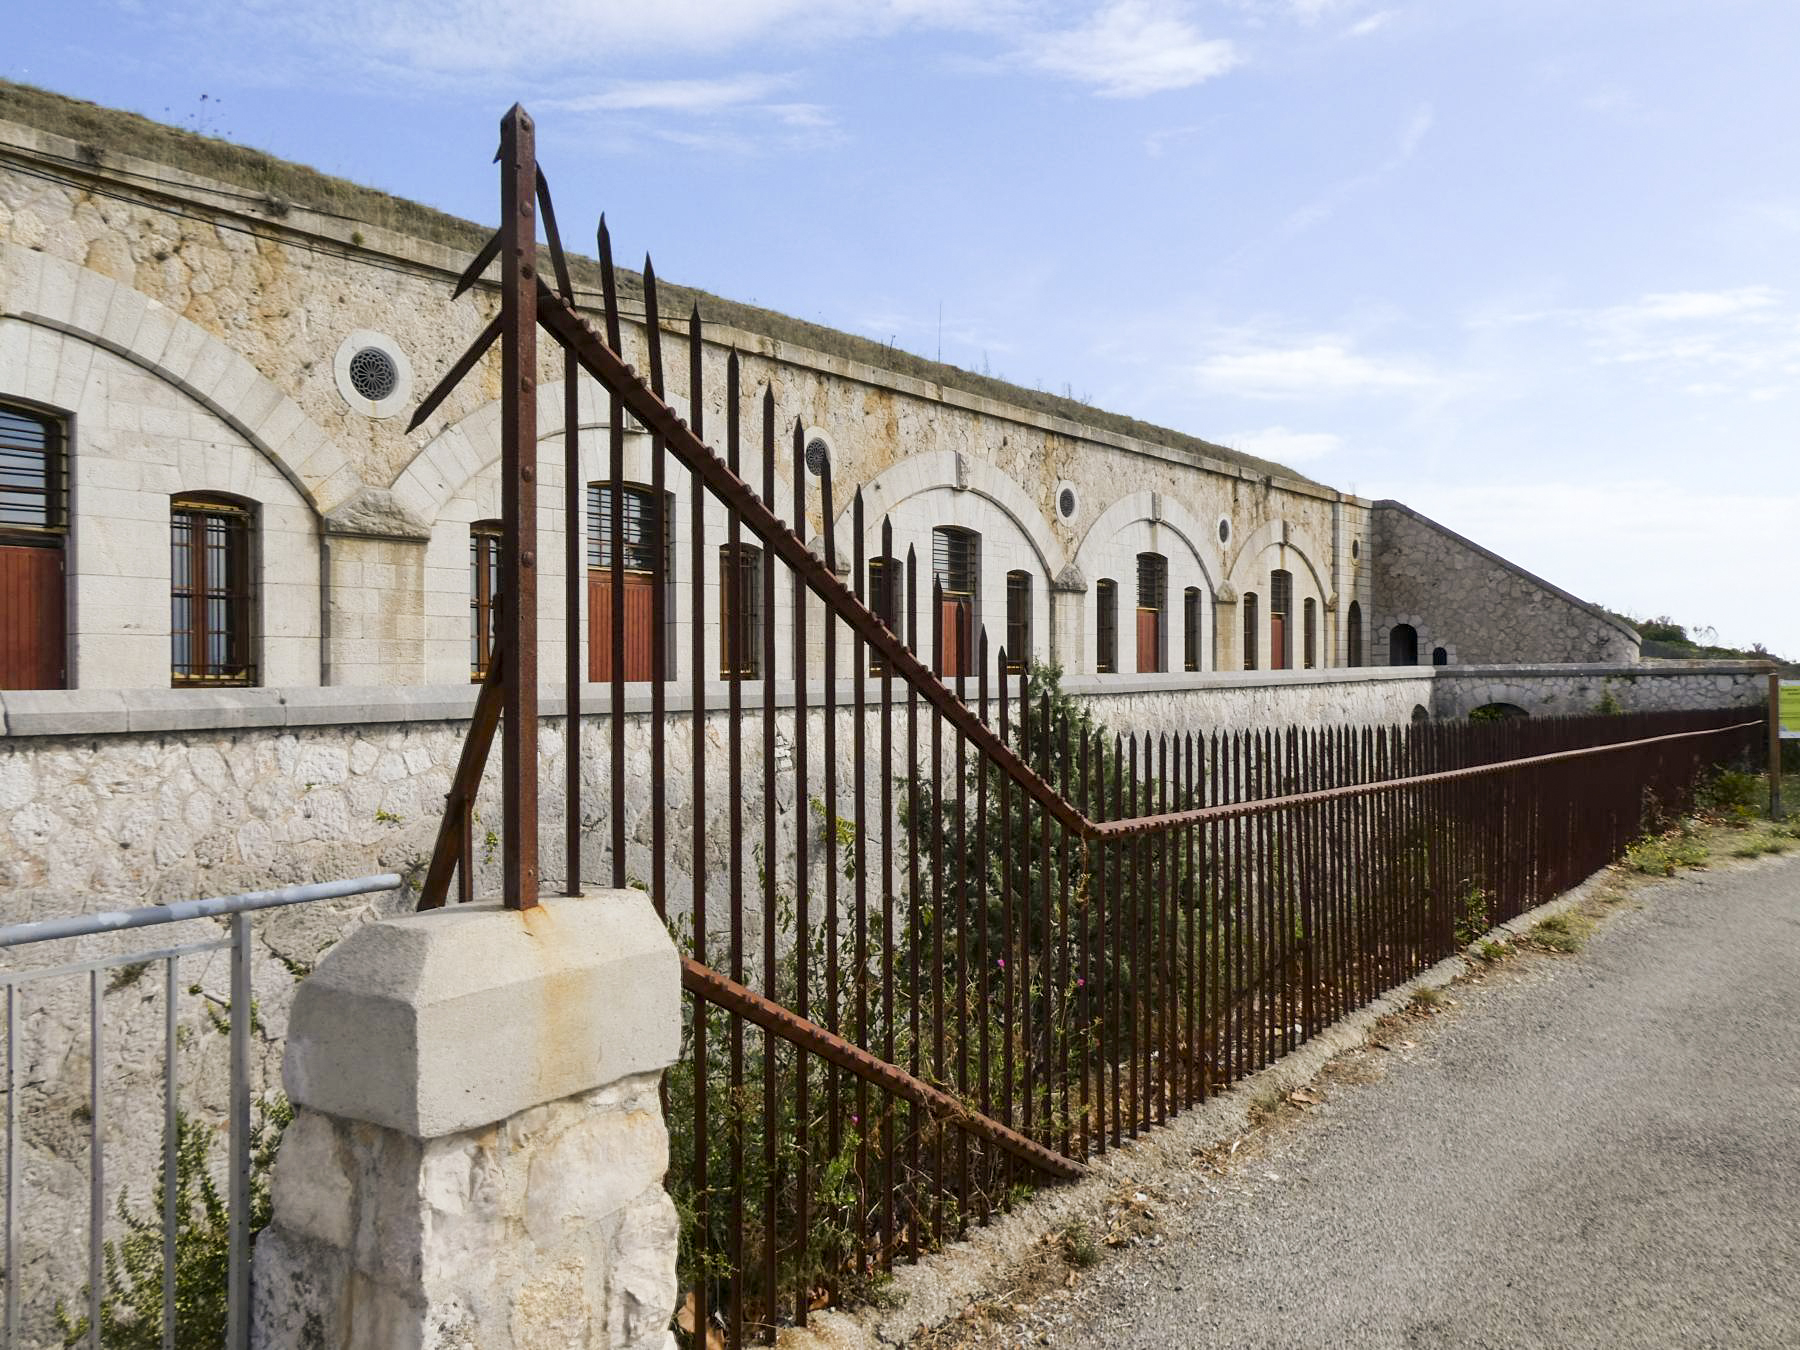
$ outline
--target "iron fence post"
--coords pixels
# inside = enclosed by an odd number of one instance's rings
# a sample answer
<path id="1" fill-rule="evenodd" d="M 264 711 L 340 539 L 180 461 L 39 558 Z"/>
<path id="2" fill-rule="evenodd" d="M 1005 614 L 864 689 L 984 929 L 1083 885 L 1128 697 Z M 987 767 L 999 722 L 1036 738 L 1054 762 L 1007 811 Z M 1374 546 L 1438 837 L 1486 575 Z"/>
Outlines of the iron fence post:
<path id="1" fill-rule="evenodd" d="M 1785 818 L 1782 797 L 1782 753 L 1780 711 L 1781 679 L 1779 670 L 1769 674 L 1768 745 L 1769 813 L 1771 820 L 1779 821 Z"/>
<path id="2" fill-rule="evenodd" d="M 254 1013 L 249 960 L 250 920 L 245 913 L 232 915 L 230 957 L 230 1090 L 228 1136 L 229 1160 L 229 1189 L 227 1346 L 232 1350 L 248 1347 L 249 1329 L 250 1042 Z"/>

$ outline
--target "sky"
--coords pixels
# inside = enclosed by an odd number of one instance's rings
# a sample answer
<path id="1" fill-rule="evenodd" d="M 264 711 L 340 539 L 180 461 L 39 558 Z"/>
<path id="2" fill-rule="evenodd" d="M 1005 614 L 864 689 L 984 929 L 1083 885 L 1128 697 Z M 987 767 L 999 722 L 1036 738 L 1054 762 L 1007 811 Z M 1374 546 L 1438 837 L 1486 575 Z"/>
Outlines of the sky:
<path id="1" fill-rule="evenodd" d="M 11 17 L 0 74 L 229 138 L 484 222 L 496 216 L 492 151 L 499 117 L 515 99 L 532 111 L 565 237 L 582 241 L 603 208 L 622 260 L 651 251 L 663 276 L 1258 453 L 1366 498 L 1396 497 L 1582 597 L 1637 616 L 1667 615 L 1722 642 L 1800 654 L 1800 281 L 1800 6 L 1788 0 L 599 0 L 61 0 Z"/>

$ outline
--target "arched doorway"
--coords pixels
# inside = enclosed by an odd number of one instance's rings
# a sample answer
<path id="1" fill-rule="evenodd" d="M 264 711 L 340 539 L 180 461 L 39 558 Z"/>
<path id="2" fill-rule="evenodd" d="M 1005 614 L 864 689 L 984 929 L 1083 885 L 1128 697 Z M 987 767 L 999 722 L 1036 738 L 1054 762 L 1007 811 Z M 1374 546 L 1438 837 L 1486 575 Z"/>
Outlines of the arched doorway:
<path id="1" fill-rule="evenodd" d="M 1395 624 L 1390 632 L 1389 666 L 1409 666 L 1418 664 L 1418 638 L 1416 630 L 1411 624 Z"/>

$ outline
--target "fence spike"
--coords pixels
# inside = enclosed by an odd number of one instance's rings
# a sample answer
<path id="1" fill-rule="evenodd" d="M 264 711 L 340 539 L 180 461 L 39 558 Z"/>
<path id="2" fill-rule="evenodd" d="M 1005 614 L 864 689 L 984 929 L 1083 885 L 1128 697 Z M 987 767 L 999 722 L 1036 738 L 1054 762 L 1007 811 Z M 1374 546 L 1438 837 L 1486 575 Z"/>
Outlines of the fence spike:
<path id="1" fill-rule="evenodd" d="M 604 212 L 601 214 L 597 229 L 597 247 L 602 277 L 603 302 L 607 345 L 622 357 L 619 300 L 610 233 Z"/>
<path id="2" fill-rule="evenodd" d="M 661 400 L 665 393 L 662 358 L 660 316 L 656 278 L 651 257 L 646 253 L 642 277 L 645 307 L 645 325 L 651 390 Z"/>

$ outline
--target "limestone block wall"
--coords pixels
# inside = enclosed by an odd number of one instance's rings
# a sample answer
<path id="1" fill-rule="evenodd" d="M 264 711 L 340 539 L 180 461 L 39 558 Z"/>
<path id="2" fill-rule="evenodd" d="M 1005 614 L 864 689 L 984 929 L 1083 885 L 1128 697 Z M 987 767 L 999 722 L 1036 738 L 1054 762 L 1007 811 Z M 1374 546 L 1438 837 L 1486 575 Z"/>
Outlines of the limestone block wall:
<path id="1" fill-rule="evenodd" d="M 1382 726 L 1409 723 L 1417 710 L 1432 708 L 1435 682 L 1429 668 L 1390 671 L 1353 671 L 1338 670 L 1224 673 L 1186 680 L 1179 689 L 1148 681 L 1109 682 L 1075 677 L 1065 678 L 1064 688 L 1081 696 L 1096 718 L 1113 729 L 1128 732 L 1181 735 L 1277 727 L 1327 725 Z"/>
<path id="2" fill-rule="evenodd" d="M 1741 706 L 1753 711 L 1767 707 L 1768 665 L 1754 662 L 1652 661 L 1624 667 L 1600 664 L 1549 666 L 1485 666 L 1451 667 L 1438 670 L 1432 685 L 1431 711 L 1438 717 L 1459 718 L 1484 705 L 1503 704 L 1524 709 L 1533 715 L 1577 715 L 1594 712 L 1608 697 L 1626 712 L 1666 711 L 1692 708 Z"/>
<path id="3" fill-rule="evenodd" d="M 1638 659 L 1639 637 L 1626 623 L 1538 578 L 1396 501 L 1381 501 L 1373 507 L 1374 608 L 1370 635 L 1372 664 L 1388 663 L 1390 634 L 1396 624 L 1409 623 L 1417 630 L 1419 662 L 1430 664 L 1434 648 L 1445 647 L 1450 664 L 1632 662 Z"/>

